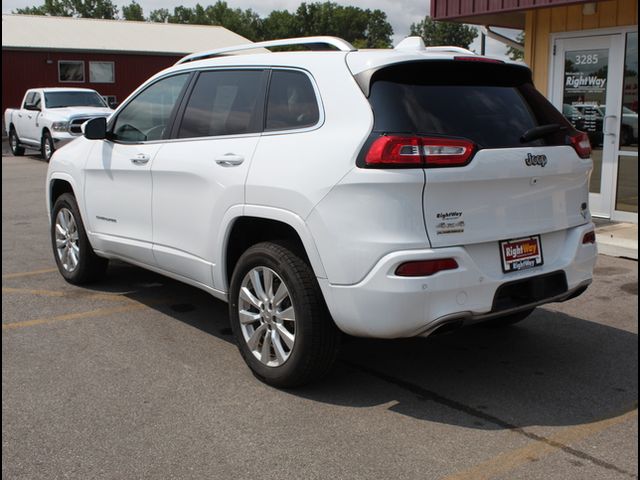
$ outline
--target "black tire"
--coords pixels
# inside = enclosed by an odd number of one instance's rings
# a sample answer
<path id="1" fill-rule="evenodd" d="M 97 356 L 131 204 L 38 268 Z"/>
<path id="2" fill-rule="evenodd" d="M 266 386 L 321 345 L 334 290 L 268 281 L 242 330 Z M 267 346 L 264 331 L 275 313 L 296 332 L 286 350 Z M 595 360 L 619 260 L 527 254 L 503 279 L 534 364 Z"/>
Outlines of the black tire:
<path id="1" fill-rule="evenodd" d="M 56 199 L 52 212 L 50 235 L 55 260 L 61 275 L 70 283 L 78 285 L 86 284 L 99 280 L 104 276 L 109 261 L 96 255 L 87 237 L 75 198 L 71 193 L 64 193 Z M 77 238 L 74 243 L 77 247 L 77 260 L 75 265 L 68 265 L 64 263 L 72 263 L 71 259 L 58 251 L 56 239 L 56 233 L 59 213 L 64 210 L 63 215 L 70 214 L 76 227 L 75 231 L 77 235 L 70 234 L 69 238 Z M 73 227 L 68 229 L 73 232 Z"/>
<path id="2" fill-rule="evenodd" d="M 25 152 L 25 148 L 20 145 L 19 138 L 15 129 L 16 128 L 11 127 L 9 135 L 9 142 L 11 151 L 14 156 L 23 156 Z"/>
<path id="3" fill-rule="evenodd" d="M 481 325 L 488 328 L 497 328 L 509 326 L 515 324 L 524 320 L 536 309 L 534 308 L 529 309 L 518 312 L 486 321 L 480 324 Z"/>
<path id="4" fill-rule="evenodd" d="M 295 387 L 317 380 L 329 372 L 337 357 L 340 341 L 340 333 L 330 316 L 315 276 L 310 266 L 290 245 L 277 243 L 263 242 L 250 247 L 240 258 L 233 272 L 230 289 L 229 308 L 231 325 L 240 353 L 255 376 L 265 383 L 278 387 Z M 240 292 L 243 282 L 248 281 L 250 272 L 262 269 L 262 279 L 264 284 L 264 268 L 276 274 L 272 290 L 281 282 L 288 292 L 290 303 L 285 299 L 283 303 L 292 306 L 295 314 L 295 339 L 286 359 L 280 365 L 270 366 L 264 363 L 253 353 L 246 340 L 240 322 Z M 267 340 L 269 329 L 278 330 L 274 324 L 266 325 L 266 321 L 261 318 L 253 323 L 252 329 L 266 326 L 265 335 L 261 341 L 262 347 Z M 270 338 L 268 359 L 272 358 L 272 352 L 275 361 L 276 348 L 274 341 Z M 277 306 L 275 302 L 270 307 L 272 312 L 276 312 Z M 274 323 L 276 317 L 271 317 Z"/>
<path id="5" fill-rule="evenodd" d="M 53 153 L 55 150 L 55 145 L 52 137 L 51 136 L 50 132 L 45 130 L 42 137 L 41 142 L 41 155 L 45 161 L 49 162 Z"/>

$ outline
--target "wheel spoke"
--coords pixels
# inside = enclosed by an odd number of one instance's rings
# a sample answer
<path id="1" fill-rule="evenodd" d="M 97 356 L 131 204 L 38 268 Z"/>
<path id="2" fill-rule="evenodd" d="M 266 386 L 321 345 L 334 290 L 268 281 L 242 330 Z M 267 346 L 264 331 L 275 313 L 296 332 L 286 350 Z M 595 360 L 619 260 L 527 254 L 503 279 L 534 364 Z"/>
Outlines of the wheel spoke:
<path id="1" fill-rule="evenodd" d="M 55 240 L 57 249 L 58 248 L 61 248 L 65 246 L 66 242 L 65 240 L 60 238 L 56 238 Z"/>
<path id="2" fill-rule="evenodd" d="M 242 310 L 240 311 L 239 312 L 240 322 L 243 324 L 250 324 L 260 320 L 261 317 L 260 313 L 256 313 L 250 312 L 246 310 Z"/>
<path id="3" fill-rule="evenodd" d="M 273 299 L 273 278 L 272 271 L 267 268 L 262 268 L 263 277 L 265 294 L 267 299 Z"/>
<path id="4" fill-rule="evenodd" d="M 289 332 L 283 325 L 276 323 L 276 330 L 278 335 L 284 342 L 290 350 L 293 348 L 294 340 L 295 339 L 294 335 Z"/>
<path id="5" fill-rule="evenodd" d="M 242 287 L 240 293 L 240 298 L 254 306 L 254 307 L 259 309 L 260 307 L 260 301 L 251 293 L 247 287 Z"/>
<path id="6" fill-rule="evenodd" d="M 267 325 L 262 323 L 258 328 L 254 330 L 247 342 L 248 347 L 253 351 L 257 351 L 258 342 L 262 336 L 263 332 L 267 329 Z"/>
<path id="7" fill-rule="evenodd" d="M 284 299 L 288 297 L 289 293 L 284 283 L 280 283 L 280 284 L 274 296 L 273 302 L 274 306 L 275 307 L 277 307 L 281 304 Z"/>
<path id="8" fill-rule="evenodd" d="M 274 352 L 277 360 L 280 364 L 284 362 L 287 358 L 288 354 L 284 350 L 283 346 L 282 348 L 281 338 L 277 331 L 272 331 L 272 339 L 271 339 L 273 347 Z"/>
<path id="9" fill-rule="evenodd" d="M 67 251 L 69 252 L 70 266 L 70 270 L 71 270 L 75 269 L 78 263 L 78 257 L 75 250 L 71 248 Z"/>
<path id="10" fill-rule="evenodd" d="M 271 337 L 272 339 L 271 331 L 267 330 L 266 329 L 263 341 L 261 352 L 261 358 L 260 358 L 263 363 L 269 363 L 271 356 L 271 343 L 272 345 Z"/>
<path id="11" fill-rule="evenodd" d="M 57 222 L 55 227 L 56 229 L 56 234 L 62 237 L 64 237 L 66 233 L 66 232 L 59 222 Z"/>
<path id="12" fill-rule="evenodd" d="M 62 210 L 58 213 L 57 218 L 57 226 L 61 227 L 61 232 L 64 234 L 68 233 L 67 232 L 67 219 L 66 219 L 64 210 Z"/>
<path id="13" fill-rule="evenodd" d="M 291 306 L 280 312 L 276 312 L 275 316 L 280 320 L 285 321 L 295 321 L 295 312 L 293 306 Z"/>
<path id="14" fill-rule="evenodd" d="M 255 269 L 251 271 L 250 276 L 251 282 L 253 286 L 255 292 L 257 296 L 262 302 L 267 300 L 266 296 L 258 270 Z"/>

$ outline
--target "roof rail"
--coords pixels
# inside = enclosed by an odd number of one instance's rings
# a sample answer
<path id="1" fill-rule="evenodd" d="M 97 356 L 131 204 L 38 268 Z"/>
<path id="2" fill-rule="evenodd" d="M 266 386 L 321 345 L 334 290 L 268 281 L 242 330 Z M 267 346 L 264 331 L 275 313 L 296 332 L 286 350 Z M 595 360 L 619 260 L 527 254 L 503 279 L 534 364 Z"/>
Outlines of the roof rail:
<path id="1" fill-rule="evenodd" d="M 436 46 L 434 47 L 426 47 L 426 51 L 432 53 L 437 53 L 441 52 L 444 53 L 448 52 L 459 53 L 465 54 L 476 55 L 475 53 L 470 50 L 464 48 L 453 46 Z"/>
<path id="2" fill-rule="evenodd" d="M 321 44 L 335 47 L 340 51 L 349 52 L 357 49 L 348 42 L 337 37 L 325 36 L 312 36 L 310 37 L 304 37 L 266 41 L 221 48 L 208 51 L 199 52 L 188 55 L 179 60 L 176 65 L 198 60 L 224 55 L 235 52 L 262 48 L 281 47 L 288 46 Z"/>

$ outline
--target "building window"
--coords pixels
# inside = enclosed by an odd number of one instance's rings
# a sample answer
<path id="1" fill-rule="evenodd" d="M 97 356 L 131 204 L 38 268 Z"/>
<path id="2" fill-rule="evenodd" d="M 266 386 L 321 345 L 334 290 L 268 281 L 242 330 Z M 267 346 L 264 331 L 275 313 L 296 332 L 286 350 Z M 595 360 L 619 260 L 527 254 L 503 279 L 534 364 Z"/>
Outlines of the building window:
<path id="1" fill-rule="evenodd" d="M 114 62 L 90 62 L 89 65 L 90 82 L 95 83 L 115 83 L 115 73 Z"/>
<path id="2" fill-rule="evenodd" d="M 58 61 L 59 77 L 59 82 L 69 82 L 84 83 L 85 79 L 84 70 L 84 61 Z"/>

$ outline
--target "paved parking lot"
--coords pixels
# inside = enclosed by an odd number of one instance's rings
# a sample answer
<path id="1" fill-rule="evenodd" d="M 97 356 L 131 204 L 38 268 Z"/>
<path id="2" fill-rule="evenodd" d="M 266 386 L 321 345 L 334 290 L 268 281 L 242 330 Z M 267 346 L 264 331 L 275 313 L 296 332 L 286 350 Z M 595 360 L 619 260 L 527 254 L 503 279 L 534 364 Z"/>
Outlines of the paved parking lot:
<path id="1" fill-rule="evenodd" d="M 56 272 L 49 243 L 43 190 L 46 164 L 36 156 L 13 158 L 3 148 L 2 169 L 2 478 L 7 479 L 101 478 L 314 479 L 637 479 L 638 296 L 637 261 L 600 256 L 594 283 L 585 295 L 566 303 L 541 308 L 522 324 L 501 330 L 471 328 L 426 339 L 383 341 L 352 339 L 345 341 L 336 369 L 324 382 L 301 389 L 280 392 L 257 381 L 245 366 L 232 341 L 225 304 L 196 289 L 124 264 L 111 265 L 107 280 L 86 289 L 67 285 Z"/>

